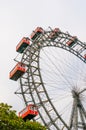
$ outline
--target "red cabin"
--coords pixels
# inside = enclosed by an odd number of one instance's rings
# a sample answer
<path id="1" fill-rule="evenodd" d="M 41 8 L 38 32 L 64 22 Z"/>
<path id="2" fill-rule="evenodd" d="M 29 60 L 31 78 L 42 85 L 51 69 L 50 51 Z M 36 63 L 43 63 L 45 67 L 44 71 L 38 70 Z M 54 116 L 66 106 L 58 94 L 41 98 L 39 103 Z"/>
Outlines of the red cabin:
<path id="1" fill-rule="evenodd" d="M 31 120 L 32 119 L 36 116 L 38 115 L 38 110 L 37 106 L 33 104 L 29 104 L 28 106 L 21 111 L 19 113 L 19 117 L 22 117 L 26 122 L 27 119 Z"/>
<path id="2" fill-rule="evenodd" d="M 77 39 L 77 38 L 78 37 L 74 36 L 67 42 L 66 43 L 70 48 L 73 44 L 74 46 L 74 44 Z"/>
<path id="3" fill-rule="evenodd" d="M 60 29 L 59 28 L 55 28 L 50 34 L 49 37 L 50 39 L 55 40 L 56 38 L 56 34 L 58 33 L 59 34 L 60 33 Z"/>
<path id="4" fill-rule="evenodd" d="M 86 54 L 84 54 L 84 59 L 86 59 Z"/>
<path id="5" fill-rule="evenodd" d="M 19 77 L 20 78 L 26 71 L 25 65 L 20 62 L 19 63 L 18 62 L 14 68 L 13 68 L 9 74 L 9 78 L 16 81 L 16 79 L 17 81 Z"/>
<path id="6" fill-rule="evenodd" d="M 38 27 L 34 30 L 36 31 L 33 31 L 30 37 L 33 41 L 37 36 L 38 36 L 44 32 L 44 30 L 40 27 Z"/>
<path id="7" fill-rule="evenodd" d="M 23 52 L 30 43 L 30 42 L 29 38 L 27 38 L 23 37 L 21 41 L 20 41 L 16 47 L 16 51 L 20 53 L 24 53 Z"/>

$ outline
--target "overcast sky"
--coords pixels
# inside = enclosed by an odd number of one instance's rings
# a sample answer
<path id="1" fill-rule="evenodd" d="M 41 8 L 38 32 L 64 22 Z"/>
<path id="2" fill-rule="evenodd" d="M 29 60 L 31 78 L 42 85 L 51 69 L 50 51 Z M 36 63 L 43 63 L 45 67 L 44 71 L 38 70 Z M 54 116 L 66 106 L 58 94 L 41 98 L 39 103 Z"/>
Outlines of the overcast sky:
<path id="1" fill-rule="evenodd" d="M 18 83 L 9 79 L 9 73 L 12 68 L 13 68 L 15 63 L 13 59 L 15 58 L 17 54 L 16 50 L 16 46 L 23 36 L 29 36 L 32 31 L 38 26 L 40 26 L 44 28 L 45 30 L 49 26 L 53 27 L 51 28 L 58 27 L 64 32 L 68 31 L 71 35 L 75 35 L 83 42 L 85 42 L 86 40 L 86 0 L 0 0 L 0 43 L 1 47 L 0 52 L 0 102 L 4 102 L 9 104 L 12 105 L 15 110 L 20 110 L 22 104 L 23 105 L 24 105 L 22 102 L 14 93 L 18 86 Z"/>

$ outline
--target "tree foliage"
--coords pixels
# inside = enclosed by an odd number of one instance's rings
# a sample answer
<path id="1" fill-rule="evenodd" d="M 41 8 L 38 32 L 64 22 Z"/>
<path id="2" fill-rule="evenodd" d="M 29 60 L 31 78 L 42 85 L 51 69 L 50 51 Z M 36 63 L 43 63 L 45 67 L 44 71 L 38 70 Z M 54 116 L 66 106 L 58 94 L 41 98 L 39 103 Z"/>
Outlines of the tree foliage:
<path id="1" fill-rule="evenodd" d="M 46 130 L 46 128 L 40 124 L 40 123 L 27 120 L 25 123 L 22 118 L 20 118 L 16 115 L 16 111 L 14 110 L 12 110 L 12 106 L 8 105 L 9 104 L 0 103 L 0 130 Z"/>

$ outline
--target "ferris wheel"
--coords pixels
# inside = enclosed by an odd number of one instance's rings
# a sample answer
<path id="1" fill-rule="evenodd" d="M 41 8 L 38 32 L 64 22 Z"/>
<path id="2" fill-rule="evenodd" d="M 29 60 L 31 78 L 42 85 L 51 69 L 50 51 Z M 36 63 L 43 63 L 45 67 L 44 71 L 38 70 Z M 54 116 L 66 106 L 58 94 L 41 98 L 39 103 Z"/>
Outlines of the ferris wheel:
<path id="1" fill-rule="evenodd" d="M 16 51 L 20 53 L 21 55 L 20 63 L 21 63 L 27 68 L 25 69 L 24 69 L 22 74 L 17 75 L 13 77 L 9 77 L 14 80 L 15 80 L 19 79 L 20 87 L 15 93 L 23 97 L 24 102 L 26 106 L 29 104 L 35 104 L 38 108 L 38 115 L 34 117 L 34 120 L 40 122 L 46 126 L 48 130 L 86 130 L 86 70 L 86 43 L 81 42 L 76 36 L 72 36 L 68 33 L 64 33 L 58 28 L 53 29 L 49 27 L 47 30 L 43 30 L 41 27 L 37 27 L 32 33 L 28 39 L 24 37 L 18 45 L 16 49 Z"/>

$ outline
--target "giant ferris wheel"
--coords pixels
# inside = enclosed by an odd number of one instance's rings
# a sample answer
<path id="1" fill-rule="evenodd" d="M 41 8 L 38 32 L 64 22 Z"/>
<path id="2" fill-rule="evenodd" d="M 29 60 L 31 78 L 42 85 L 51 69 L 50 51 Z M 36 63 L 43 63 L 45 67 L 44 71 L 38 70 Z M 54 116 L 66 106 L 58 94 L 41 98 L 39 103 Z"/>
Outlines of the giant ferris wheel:
<path id="1" fill-rule="evenodd" d="M 18 95 L 22 96 L 25 104 L 26 106 L 29 104 L 35 104 L 38 108 L 38 113 L 39 113 L 33 120 L 40 122 L 47 127 L 48 130 L 86 130 L 86 70 L 86 43 L 81 42 L 76 36 L 72 36 L 68 33 L 64 33 L 58 28 L 53 29 L 49 27 L 48 29 L 44 30 L 40 27 L 37 27 L 28 38 L 24 37 L 20 43 L 18 45 L 16 51 L 21 54 L 21 57 L 20 62 L 24 64 L 27 68 L 25 72 L 20 77 L 16 76 L 18 78 L 17 79 L 15 79 L 15 75 L 13 80 L 17 80 L 18 79 L 20 85 L 19 89 L 15 92 Z M 28 45 L 25 44 L 28 43 Z"/>

